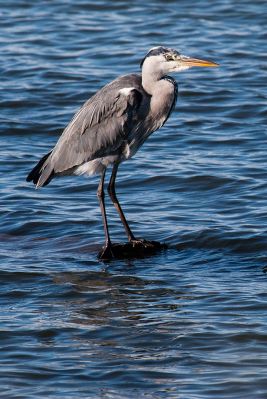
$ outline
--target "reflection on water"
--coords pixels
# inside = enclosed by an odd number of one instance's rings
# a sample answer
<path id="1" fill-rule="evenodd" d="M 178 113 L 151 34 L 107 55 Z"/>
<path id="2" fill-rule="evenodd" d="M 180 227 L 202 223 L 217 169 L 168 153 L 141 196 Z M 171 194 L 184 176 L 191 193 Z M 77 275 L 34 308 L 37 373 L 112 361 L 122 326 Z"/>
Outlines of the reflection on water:
<path id="1" fill-rule="evenodd" d="M 1 389 L 3 398 L 87 398 L 128 398 L 237 399 L 266 398 L 266 254 L 266 98 L 265 12 L 262 1 L 235 2 L 224 0 L 195 2 L 194 7 L 186 1 L 144 2 L 71 1 L 37 2 L 11 0 L 0 10 L 1 26 L 1 141 L 0 178 L 1 206 L 0 247 Z M 85 179 L 78 177 L 55 179 L 50 186 L 38 191 L 25 182 L 25 177 L 36 161 L 54 145 L 61 131 L 81 104 L 100 87 L 118 75 L 138 70 L 140 60 L 149 48 L 160 44 L 174 47 L 187 55 L 214 60 L 222 65 L 216 70 L 192 70 L 178 75 L 179 95 L 176 109 L 167 124 L 147 141 L 141 151 L 129 162 L 121 166 L 118 178 L 118 194 L 132 228 L 138 237 L 167 242 L 168 250 L 144 259 L 101 263 L 95 259 L 103 241 L 103 231 L 96 193 L 98 178 Z M 114 242 L 124 242 L 125 234 L 113 207 L 108 202 L 108 213 Z"/>

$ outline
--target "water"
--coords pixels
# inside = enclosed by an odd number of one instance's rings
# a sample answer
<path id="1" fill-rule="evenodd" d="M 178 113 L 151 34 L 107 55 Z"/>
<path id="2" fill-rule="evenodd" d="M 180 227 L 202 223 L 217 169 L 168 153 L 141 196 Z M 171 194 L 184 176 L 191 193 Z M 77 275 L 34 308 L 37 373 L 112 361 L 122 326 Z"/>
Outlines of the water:
<path id="1" fill-rule="evenodd" d="M 267 364 L 266 223 L 267 174 L 266 169 L 267 136 L 266 131 L 266 5 L 264 1 L 225 0 L 207 1 L 123 1 L 43 1 L 10 0 L 1 4 L 1 114 L 1 241 L 0 304 L 1 329 L 0 398 L 103 398 L 258 399 L 267 397 L 266 368 Z M 36 191 L 24 178 L 36 161 L 54 145 L 61 131 L 81 104 L 100 87 L 118 75 L 138 70 L 139 62 L 148 49 L 158 44 L 171 46 L 195 57 L 212 59 L 222 65 L 217 69 L 195 69 L 176 75 L 179 85 L 179 97 L 176 109 L 167 124 L 151 137 L 135 157 L 119 169 L 118 194 L 134 232 L 139 236 L 166 242 L 169 249 L 152 257 L 136 260 L 115 261 L 107 264 L 97 261 L 96 256 L 104 237 L 96 195 L 98 178 L 73 177 L 55 180 L 46 188 Z M 114 240 L 123 243 L 125 236 L 114 209 L 109 205 L 108 211 Z"/>

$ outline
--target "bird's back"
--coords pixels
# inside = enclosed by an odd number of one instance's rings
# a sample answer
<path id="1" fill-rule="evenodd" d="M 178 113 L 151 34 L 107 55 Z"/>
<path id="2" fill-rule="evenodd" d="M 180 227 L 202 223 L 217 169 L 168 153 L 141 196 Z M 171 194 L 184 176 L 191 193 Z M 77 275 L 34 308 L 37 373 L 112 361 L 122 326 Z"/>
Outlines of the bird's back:
<path id="1" fill-rule="evenodd" d="M 136 119 L 136 113 L 145 94 L 141 82 L 141 75 L 135 74 L 130 74 L 118 78 L 105 86 L 88 100 L 84 104 L 74 116 L 61 135 L 53 150 L 43 158 L 33 170 L 29 174 L 27 180 L 32 181 L 39 186 L 45 185 L 56 175 L 61 175 L 74 173 L 77 168 L 85 163 L 109 156 L 118 157 L 123 150 L 122 145 L 126 140 L 134 119 Z"/>
<path id="2" fill-rule="evenodd" d="M 111 163 L 130 158 L 139 148 L 150 134 L 161 126 L 167 120 L 176 98 L 172 84 L 162 80 L 162 85 L 168 88 L 165 99 L 161 92 L 162 103 L 158 102 L 157 96 L 154 98 L 143 89 L 141 74 L 130 74 L 119 77 L 105 86 L 88 100 L 84 104 L 74 116 L 63 132 L 53 150 L 42 159 L 29 175 L 27 180 L 32 181 L 39 186 L 47 185 L 53 176 L 58 175 L 92 173 L 99 172 Z"/>

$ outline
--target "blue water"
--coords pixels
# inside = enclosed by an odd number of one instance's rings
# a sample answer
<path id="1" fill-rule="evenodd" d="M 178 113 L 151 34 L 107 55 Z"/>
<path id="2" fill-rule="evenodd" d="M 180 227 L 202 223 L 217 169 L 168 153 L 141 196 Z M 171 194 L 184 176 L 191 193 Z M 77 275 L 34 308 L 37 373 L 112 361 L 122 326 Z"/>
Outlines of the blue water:
<path id="1" fill-rule="evenodd" d="M 227 0 L 179 1 L 59 1 L 9 0 L 0 4 L 0 43 L 1 57 L 0 104 L 1 131 L 0 188 L 1 192 L 0 263 L 0 397 L 6 399 L 148 398 L 211 399 L 267 399 L 267 207 L 266 60 L 266 1 Z M 180 86 L 177 107 L 167 124 L 150 138 L 132 160 L 122 165 L 119 171 L 117 192 L 133 230 L 138 237 L 166 242 L 168 250 L 144 259 L 114 261 L 107 264 L 96 260 L 104 238 L 96 193 L 98 178 L 71 177 L 54 180 L 48 187 L 38 190 L 24 180 L 26 175 L 40 157 L 52 148 L 62 130 L 82 103 L 103 85 L 119 75 L 139 70 L 139 63 L 149 48 L 159 44 L 173 47 L 187 55 L 214 60 L 222 65 L 216 69 L 197 68 L 175 75 Z M 113 240 L 125 242 L 124 231 L 112 206 L 108 202 L 108 213 Z"/>

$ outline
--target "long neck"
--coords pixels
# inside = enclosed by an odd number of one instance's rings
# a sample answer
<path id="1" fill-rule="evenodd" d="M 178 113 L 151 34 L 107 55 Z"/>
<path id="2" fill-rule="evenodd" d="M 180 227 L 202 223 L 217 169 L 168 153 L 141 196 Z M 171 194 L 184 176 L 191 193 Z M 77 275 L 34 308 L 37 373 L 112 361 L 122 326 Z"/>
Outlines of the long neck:
<path id="1" fill-rule="evenodd" d="M 154 70 L 153 72 L 145 63 L 142 69 L 142 85 L 144 89 L 148 94 L 153 95 L 157 87 L 157 83 L 161 80 L 162 76 L 162 74 L 157 71 Z"/>
<path id="2" fill-rule="evenodd" d="M 147 93 L 151 96 L 149 104 L 149 127 L 148 131 L 151 132 L 156 130 L 163 125 L 168 118 L 172 111 L 175 105 L 177 97 L 177 85 L 174 79 L 168 76 L 164 77 L 164 78 L 151 75 L 144 74 L 144 76 L 142 72 L 142 83 L 143 87 Z"/>

